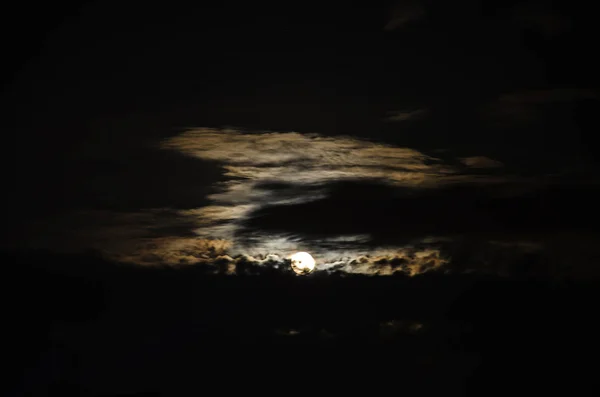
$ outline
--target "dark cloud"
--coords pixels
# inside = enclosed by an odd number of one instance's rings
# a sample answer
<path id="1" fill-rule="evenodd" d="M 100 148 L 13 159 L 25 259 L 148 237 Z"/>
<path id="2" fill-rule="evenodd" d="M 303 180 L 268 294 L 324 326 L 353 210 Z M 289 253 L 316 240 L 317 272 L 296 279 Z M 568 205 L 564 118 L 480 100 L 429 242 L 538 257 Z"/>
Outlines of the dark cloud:
<path id="1" fill-rule="evenodd" d="M 105 211 L 129 214 L 139 211 L 151 210 L 156 214 L 162 210 L 171 211 L 188 208 L 195 208 L 208 204 L 207 195 L 219 191 L 214 184 L 224 179 L 222 168 L 214 162 L 190 158 L 180 154 L 144 147 L 133 149 L 126 146 L 112 148 L 97 142 L 90 142 L 85 146 L 80 146 L 68 153 L 61 154 L 63 161 L 52 160 L 47 166 L 33 167 L 27 164 L 28 159 L 23 156 L 15 166 L 21 167 L 20 175 L 6 195 L 7 205 L 21 209 L 7 214 L 6 225 L 11 226 L 17 234 L 28 232 L 28 225 L 32 222 L 40 223 L 44 220 L 55 229 L 59 229 L 74 220 L 74 214 L 90 210 L 91 216 L 84 215 L 77 230 L 93 228 L 98 219 L 93 213 Z M 184 220 L 181 226 L 175 226 L 173 220 L 182 218 L 173 212 L 167 226 L 155 225 L 155 232 L 163 227 L 163 235 L 174 230 L 189 227 L 194 221 Z M 167 219 L 157 215 L 155 221 L 162 222 Z M 110 214 L 108 220 L 118 215 Z"/>
<path id="2" fill-rule="evenodd" d="M 421 2 L 417 0 L 402 0 L 396 2 L 391 8 L 388 21 L 384 27 L 384 30 L 388 31 L 392 31 L 403 27 L 409 23 L 417 20 L 423 17 L 426 11 Z"/>
<path id="3" fill-rule="evenodd" d="M 503 167 L 503 163 L 499 161 L 491 159 L 487 157 L 483 156 L 475 156 L 462 158 L 459 160 L 466 166 L 472 168 L 496 168 Z"/>
<path id="4" fill-rule="evenodd" d="M 555 112 L 560 109 L 550 108 L 551 105 L 562 105 L 562 112 L 568 112 L 572 109 L 572 104 L 577 101 L 593 99 L 598 96 L 592 89 L 567 88 L 563 89 L 559 88 L 549 89 L 521 91 L 502 95 L 484 108 L 484 114 L 488 117 L 496 124 L 502 126 L 508 126 L 518 124 L 536 123 L 547 118 L 547 109 Z"/>
<path id="5" fill-rule="evenodd" d="M 427 271 L 428 267 L 463 271 L 468 269 L 496 274 L 511 274 L 531 257 L 525 256 L 539 251 L 540 260 L 554 262 L 536 273 L 565 274 L 565 266 L 586 267 L 589 261 L 582 258 L 593 256 L 593 247 L 600 238 L 595 231 L 600 220 L 596 207 L 600 199 L 600 189 L 594 185 L 525 185 L 518 188 L 508 185 L 486 186 L 457 186 L 435 189 L 401 189 L 383 185 L 350 182 L 331 186 L 329 197 L 305 203 L 264 207 L 250 213 L 236 236 L 241 239 L 254 235 L 285 233 L 318 245 L 324 239 L 342 235 L 367 235 L 363 241 L 354 241 L 354 247 L 418 246 L 422 243 L 422 249 L 434 249 L 434 261 L 429 264 L 426 256 L 422 256 L 418 262 L 419 272 Z M 402 255 L 367 259 L 373 268 L 389 266 L 392 273 L 411 257 Z M 450 257 L 450 264 L 446 266 L 437 259 Z M 428 237 L 441 237 L 441 240 L 426 242 Z M 340 264 L 331 267 L 344 268 Z M 576 242 L 577 238 L 587 243 Z"/>
<path id="6" fill-rule="evenodd" d="M 561 10 L 554 9 L 547 3 L 536 1 L 529 1 L 514 6 L 512 10 L 512 20 L 523 28 L 529 29 L 535 32 L 543 35 L 547 37 L 554 37 L 567 32 L 572 28 L 572 19 Z"/>
<path id="7" fill-rule="evenodd" d="M 427 115 L 429 111 L 423 108 L 424 109 L 408 110 L 392 111 L 388 112 L 388 116 L 383 120 L 390 122 L 397 122 L 421 119 Z"/>
<path id="8" fill-rule="evenodd" d="M 75 182 L 72 189 L 76 189 L 72 198 L 81 206 L 124 211 L 151 208 L 169 208 L 176 209 L 195 208 L 208 203 L 206 196 L 215 190 L 213 186 L 219 181 L 224 179 L 222 169 L 217 163 L 191 158 L 171 152 L 149 149 L 142 149 L 129 153 L 125 151 L 118 153 L 118 158 L 115 153 L 97 153 L 78 161 L 79 167 L 71 172 L 76 173 L 70 180 Z"/>
<path id="9" fill-rule="evenodd" d="M 590 229 L 596 222 L 594 207 L 600 196 L 599 188 L 582 186 L 548 186 L 519 195 L 511 196 L 505 193 L 506 186 L 489 187 L 457 186 L 435 189 L 400 189 L 382 185 L 352 182 L 333 185 L 327 198 L 306 203 L 265 207 L 252 212 L 246 222 L 246 233 L 255 230 L 275 231 L 279 230 L 309 236 L 321 237 L 331 235 L 369 233 L 377 240 L 391 242 L 395 239 L 424 237 L 428 235 L 483 234 L 509 235 L 513 233 L 546 232 L 563 228 Z"/>

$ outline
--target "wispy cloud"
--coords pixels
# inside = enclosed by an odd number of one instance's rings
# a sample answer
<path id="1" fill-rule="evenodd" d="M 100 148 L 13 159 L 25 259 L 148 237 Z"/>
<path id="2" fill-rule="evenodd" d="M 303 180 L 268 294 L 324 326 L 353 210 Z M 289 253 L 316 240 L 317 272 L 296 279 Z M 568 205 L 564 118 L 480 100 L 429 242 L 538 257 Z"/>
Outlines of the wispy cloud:
<path id="1" fill-rule="evenodd" d="M 343 258 L 319 264 L 317 268 L 332 273 L 341 272 L 339 273 L 376 275 L 391 275 L 397 273 L 412 276 L 430 271 L 439 269 L 448 262 L 448 258 L 444 257 L 438 249 L 418 249 L 406 247 L 401 249 L 393 250 L 377 250 L 367 253 L 361 255 Z"/>
<path id="2" fill-rule="evenodd" d="M 445 164 L 440 160 L 413 149 L 399 147 L 348 137 L 326 137 L 315 134 L 285 133 L 246 133 L 235 130 L 193 129 L 163 142 L 161 147 L 179 152 L 200 159 L 220 162 L 229 180 L 220 184 L 218 193 L 210 195 L 211 205 L 193 210 L 184 210 L 181 214 L 197 216 L 202 226 L 196 230 L 203 238 L 220 238 L 233 239 L 239 222 L 244 220 L 247 215 L 265 204 L 274 205 L 293 204 L 320 199 L 328 195 L 324 188 L 329 184 L 347 180 L 356 181 L 375 181 L 393 186 L 428 188 L 456 182 L 470 180 L 476 181 L 475 177 L 460 175 L 458 169 Z"/>
<path id="3" fill-rule="evenodd" d="M 437 159 L 412 149 L 398 147 L 347 137 L 324 137 L 316 134 L 284 133 L 246 133 L 235 130 L 193 129 L 163 142 L 161 147 L 179 152 L 200 159 L 220 162 L 229 180 L 219 185 L 219 192 L 208 196 L 213 204 L 196 209 L 179 211 L 180 215 L 197 217 L 199 226 L 195 230 L 200 238 L 235 240 L 233 251 L 242 243 L 236 240 L 236 232 L 240 224 L 251 213 L 267 203 L 271 205 L 291 204 L 317 200 L 326 196 L 326 187 L 328 183 L 346 180 L 377 180 L 396 186 L 436 186 L 444 176 L 455 174 L 456 170 Z M 270 236 L 253 243 L 264 249 L 274 237 Z M 290 252 L 297 248 L 299 244 L 290 244 Z M 245 246 L 237 252 L 247 252 L 249 247 Z"/>
<path id="4" fill-rule="evenodd" d="M 232 130 L 204 129 L 191 130 L 162 142 L 162 149 L 174 150 L 192 157 L 220 162 L 230 180 L 220 184 L 218 193 L 210 195 L 211 205 L 191 210 L 178 211 L 180 215 L 196 217 L 199 227 L 194 230 L 199 237 L 210 240 L 221 239 L 233 242 L 228 253 L 237 255 L 273 253 L 285 257 L 297 250 L 307 250 L 321 256 L 322 263 L 336 263 L 335 268 L 343 271 L 379 274 L 390 274 L 397 270 L 392 259 L 384 264 L 378 259 L 368 263 L 332 260 L 345 250 L 350 258 L 373 254 L 372 248 L 366 251 L 359 248 L 369 236 L 354 236 L 359 240 L 345 241 L 352 236 L 328 236 L 318 241 L 308 242 L 285 233 L 273 234 L 246 234 L 241 239 L 239 232 L 248 218 L 265 206 L 295 205 L 323 199 L 330 194 L 329 186 L 346 181 L 375 181 L 379 184 L 407 188 L 434 188 L 443 185 L 477 178 L 459 174 L 459 170 L 416 150 L 348 137 L 326 137 L 314 134 L 264 132 L 254 133 Z M 414 273 L 418 266 L 408 265 Z M 440 262 L 430 265 L 436 267 Z"/>
<path id="5" fill-rule="evenodd" d="M 109 257 L 119 261 L 143 265 L 169 265 L 173 266 L 198 265 L 208 266 L 208 272 L 227 274 L 259 274 L 273 270 L 290 271 L 290 255 L 294 250 L 286 251 L 284 247 L 274 247 L 276 251 L 268 253 L 240 253 L 229 256 L 230 242 L 222 240 L 211 240 L 192 238 L 157 238 L 138 241 L 134 247 L 125 253 L 115 253 Z M 440 268 L 449 261 L 437 249 L 407 247 L 394 250 L 387 249 L 355 251 L 350 251 L 341 256 L 339 252 L 323 252 L 315 254 L 317 272 L 373 275 L 391 275 L 397 273 L 412 276 Z"/>
<path id="6" fill-rule="evenodd" d="M 227 177 L 232 178 L 221 185 L 222 192 L 210 196 L 214 201 L 230 204 L 263 200 L 269 195 L 277 195 L 271 190 L 254 188 L 272 181 L 291 183 L 310 187 L 327 182 L 348 179 L 382 180 L 399 186 L 434 185 L 445 175 L 456 174 L 456 170 L 437 159 L 413 149 L 399 147 L 348 137 L 324 137 L 316 134 L 284 133 L 245 133 L 233 130 L 194 129 L 163 142 L 161 148 L 175 150 L 198 159 L 221 161 Z M 296 192 L 296 196 L 303 196 L 305 200 L 319 196 L 313 188 Z"/>
<path id="7" fill-rule="evenodd" d="M 474 156 L 470 157 L 460 158 L 460 161 L 466 166 L 472 168 L 499 168 L 505 166 L 502 162 L 483 156 Z"/>
<path id="8" fill-rule="evenodd" d="M 253 133 L 230 129 L 224 130 L 203 128 L 190 130 L 161 142 L 160 149 L 216 166 L 225 174 L 223 178 L 214 178 L 208 196 L 204 195 L 196 208 L 139 208 L 135 210 L 86 210 L 76 211 L 36 225 L 41 239 L 28 241 L 33 245 L 58 250 L 68 250 L 74 247 L 96 249 L 115 260 L 143 265 L 204 265 L 209 272 L 232 274 L 253 274 L 272 269 L 289 270 L 288 257 L 296 251 L 310 251 L 317 261 L 317 271 L 386 275 L 400 273 L 412 275 L 444 267 L 449 258 L 439 248 L 445 232 L 454 233 L 453 225 L 462 227 L 473 220 L 449 215 L 457 213 L 457 207 L 468 208 L 461 195 L 449 195 L 441 190 L 460 184 L 459 194 L 472 184 L 505 183 L 506 176 L 474 175 L 417 150 L 345 136 L 329 137 L 313 134 L 266 132 Z M 460 159 L 467 167 L 500 167 L 500 162 L 481 156 Z M 454 209 L 446 213 L 447 204 L 442 197 L 451 197 Z M 187 182 L 193 188 L 198 182 L 191 177 Z"/>
<path id="9" fill-rule="evenodd" d="M 384 120 L 390 122 L 397 122 L 422 119 L 424 117 L 428 114 L 428 109 L 417 109 L 415 110 L 406 110 L 392 111 L 388 112 Z"/>

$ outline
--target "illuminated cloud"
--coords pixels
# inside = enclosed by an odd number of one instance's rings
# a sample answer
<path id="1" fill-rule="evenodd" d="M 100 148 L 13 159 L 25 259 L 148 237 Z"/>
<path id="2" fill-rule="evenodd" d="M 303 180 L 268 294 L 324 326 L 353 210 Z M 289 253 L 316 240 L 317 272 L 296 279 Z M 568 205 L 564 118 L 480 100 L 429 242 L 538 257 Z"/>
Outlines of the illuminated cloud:
<path id="1" fill-rule="evenodd" d="M 315 229 L 312 218 L 316 214 L 337 214 L 339 209 L 331 195 L 335 193 L 337 197 L 387 197 L 386 202 L 396 194 L 388 189 L 427 190 L 458 184 L 481 183 L 485 184 L 506 182 L 506 178 L 461 174 L 457 168 L 444 164 L 441 160 L 415 150 L 349 137 L 326 137 L 316 134 L 261 132 L 246 132 L 233 129 L 222 130 L 205 128 L 190 130 L 162 142 L 160 147 L 202 160 L 220 163 L 228 179 L 217 186 L 217 192 L 208 196 L 211 205 L 177 212 L 178 216 L 194 219 L 196 237 L 210 241 L 221 240 L 230 242 L 227 252 L 235 262 L 230 268 L 236 268 L 241 257 L 245 266 L 265 264 L 262 257 L 271 253 L 282 259 L 269 263 L 277 264 L 297 251 L 309 251 L 317 260 L 317 271 L 388 275 L 396 273 L 417 274 L 441 267 L 446 261 L 436 249 L 438 242 L 432 240 L 408 256 L 406 251 L 382 254 L 370 232 L 388 233 L 367 228 L 364 232 L 352 233 L 352 227 L 345 228 L 346 222 L 328 220 Z M 333 206 L 330 210 L 310 212 L 297 224 L 289 216 L 300 212 L 298 206 L 330 200 Z M 499 167 L 501 163 L 481 156 L 461 159 L 468 167 Z M 264 211 L 282 227 L 271 230 L 259 221 L 255 227 L 247 228 Z M 406 250 L 408 241 L 391 236 L 384 244 L 402 244 L 397 249 Z M 306 234 L 297 232 L 296 226 L 305 227 L 324 233 L 312 238 Z M 373 219 L 362 225 L 378 224 L 379 220 Z M 379 218 L 381 211 L 376 210 L 372 215 Z M 426 238 L 415 231 L 413 237 Z M 351 190 L 345 192 L 345 180 Z M 355 258 L 369 258 L 362 262 Z M 430 252 L 423 256 L 417 252 Z"/>
<path id="2" fill-rule="evenodd" d="M 201 225 L 198 218 L 172 210 L 162 209 L 153 209 L 134 212 L 123 212 L 103 210 L 74 211 L 46 221 L 31 225 L 30 229 L 34 232 L 27 241 L 28 246 L 60 252 L 74 252 L 84 249 L 96 250 L 109 259 L 119 261 L 144 265 L 179 265 L 213 261 L 216 257 L 226 254 L 232 242 L 224 239 L 208 239 L 197 237 L 193 230 Z"/>
<path id="3" fill-rule="evenodd" d="M 412 276 L 430 271 L 439 269 L 448 262 L 448 258 L 444 257 L 438 249 L 425 249 L 421 250 L 412 248 L 403 248 L 395 250 L 375 250 L 368 253 L 359 254 L 359 256 L 341 258 L 325 263 L 317 264 L 316 270 L 323 270 L 329 273 L 363 274 L 366 275 L 391 275 L 397 273 L 405 275 Z"/>
<path id="4" fill-rule="evenodd" d="M 180 215 L 197 217 L 201 226 L 197 230 L 198 235 L 207 238 L 221 238 L 232 239 L 238 221 L 267 202 L 271 205 L 299 203 L 323 198 L 326 194 L 322 187 L 327 183 L 348 179 L 381 180 L 398 186 L 436 186 L 445 175 L 455 174 L 455 170 L 443 164 L 439 160 L 412 149 L 396 147 L 348 137 L 325 137 L 314 134 L 286 133 L 245 133 L 235 130 L 194 129 L 165 141 L 161 146 L 200 159 L 221 162 L 228 180 L 219 185 L 219 192 L 208 196 L 213 204 L 202 208 L 181 211 Z"/>
<path id="5" fill-rule="evenodd" d="M 226 269 L 232 260 L 227 255 L 227 250 L 231 244 L 227 241 L 223 240 L 210 240 L 198 238 L 186 238 L 164 237 L 162 238 L 155 238 L 141 239 L 133 242 L 132 246 L 126 250 L 110 252 L 110 251 L 105 254 L 111 258 L 118 261 L 143 265 L 169 265 L 174 266 L 179 265 L 208 264 L 216 266 L 225 264 Z"/>
<path id="6" fill-rule="evenodd" d="M 426 179 L 430 174 L 451 173 L 452 169 L 439 163 L 435 164 L 436 159 L 413 149 L 397 147 L 348 137 L 324 137 L 316 134 L 284 133 L 245 133 L 233 130 L 194 129 L 167 140 L 160 146 L 166 149 L 173 149 L 200 159 L 221 161 L 226 163 L 227 175 L 231 177 L 267 180 L 282 176 L 294 176 L 293 181 L 313 183 L 346 177 L 378 178 L 385 174 L 389 179 L 401 182 L 414 179 L 404 174 L 419 173 L 419 178 Z M 381 168 L 388 172 L 382 175 Z"/>
<path id="7" fill-rule="evenodd" d="M 346 181 L 364 181 L 368 183 L 375 181 L 379 184 L 407 188 L 437 188 L 442 185 L 460 182 L 480 182 L 477 177 L 458 174 L 458 169 L 447 165 L 438 159 L 409 148 L 398 147 L 351 137 L 326 137 L 314 134 L 264 132 L 252 133 L 231 129 L 223 130 L 203 128 L 190 130 L 162 142 L 161 148 L 175 151 L 206 161 L 216 161 L 221 163 L 228 180 L 219 184 L 218 192 L 208 196 L 212 204 L 201 208 L 178 211 L 179 216 L 195 217 L 199 227 L 194 230 L 199 237 L 209 239 L 224 239 L 232 242 L 231 253 L 242 254 L 258 249 L 255 253 L 276 252 L 286 255 L 301 250 L 312 252 L 316 249 L 338 251 L 346 245 L 358 245 L 356 241 L 347 244 L 339 240 L 346 237 L 331 235 L 324 238 L 315 246 L 302 248 L 303 240 L 282 232 L 277 234 L 247 233 L 242 237 L 239 232 L 245 221 L 267 204 L 271 207 L 295 205 L 325 199 L 330 193 L 330 186 Z"/>
<path id="8" fill-rule="evenodd" d="M 276 271 L 289 271 L 289 256 L 298 251 L 310 252 L 317 261 L 315 274 L 339 273 L 372 275 L 417 274 L 446 268 L 452 259 L 447 248 L 456 233 L 490 233 L 477 222 L 482 218 L 468 202 L 473 192 L 483 193 L 481 187 L 502 186 L 511 181 L 502 175 L 467 175 L 462 167 L 450 166 L 439 159 L 416 150 L 345 136 L 328 137 L 315 134 L 264 132 L 255 133 L 230 129 L 224 130 L 204 128 L 190 130 L 161 142 L 160 149 L 171 153 L 167 158 L 184 155 L 186 159 L 177 164 L 193 164 L 194 159 L 222 171 L 224 177 L 216 176 L 206 189 L 206 180 L 196 181 L 194 174 L 181 170 L 190 179 L 183 181 L 194 191 L 196 182 L 204 185 L 197 206 L 180 206 L 178 201 L 168 199 L 169 189 L 161 193 L 166 200 L 178 204 L 172 207 L 107 210 L 75 211 L 33 226 L 41 237 L 27 242 L 34 246 L 66 251 L 75 248 L 91 248 L 114 260 L 142 265 L 202 266 L 210 273 L 248 275 Z M 460 159 L 468 168 L 499 167 L 500 162 L 481 156 Z M 161 191 L 162 185 L 158 184 L 152 188 Z"/>

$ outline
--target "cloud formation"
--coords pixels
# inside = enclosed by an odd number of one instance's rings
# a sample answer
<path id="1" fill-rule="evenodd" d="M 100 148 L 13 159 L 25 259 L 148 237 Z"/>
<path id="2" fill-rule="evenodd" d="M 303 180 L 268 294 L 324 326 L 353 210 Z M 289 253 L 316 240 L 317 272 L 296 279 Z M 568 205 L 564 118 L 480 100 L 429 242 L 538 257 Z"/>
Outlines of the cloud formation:
<path id="1" fill-rule="evenodd" d="M 208 163 L 225 174 L 211 178 L 215 183 L 204 187 L 197 206 L 151 208 L 78 210 L 32 225 L 38 237 L 26 241 L 29 245 L 61 251 L 84 247 L 98 250 L 113 260 L 144 265 L 203 265 L 208 273 L 249 274 L 289 270 L 288 257 L 296 251 L 309 251 L 317 261 L 316 274 L 327 273 L 381 275 L 404 274 L 413 275 L 434 270 L 485 268 L 483 260 L 465 259 L 460 247 L 469 242 L 493 252 L 491 241 L 507 245 L 512 253 L 518 251 L 516 243 L 546 246 L 553 231 L 570 230 L 578 233 L 595 218 L 588 216 L 599 192 L 579 186 L 568 189 L 557 187 L 544 191 L 545 187 L 527 180 L 507 176 L 501 162 L 484 156 L 456 158 L 464 166 L 453 165 L 416 150 L 346 136 L 326 137 L 316 134 L 264 132 L 246 132 L 237 130 L 194 129 L 160 142 L 160 148 L 187 159 L 179 164 Z M 571 194 L 579 198 L 578 207 L 568 205 Z M 494 168 L 498 172 L 481 174 L 473 170 Z M 523 101 L 539 101 L 536 95 L 523 95 Z M 196 181 L 192 176 L 187 182 L 193 192 Z M 161 197 L 168 198 L 168 185 Z"/>
<path id="2" fill-rule="evenodd" d="M 162 144 L 162 148 L 175 150 L 200 159 L 221 161 L 226 163 L 227 176 L 234 178 L 273 180 L 288 176 L 295 182 L 315 183 L 343 178 L 385 178 L 398 183 L 414 184 L 417 179 L 425 183 L 439 175 L 455 172 L 452 168 L 441 164 L 438 159 L 426 155 L 416 150 L 367 141 L 349 137 L 324 137 L 316 134 L 284 133 L 246 133 L 234 130 L 194 129 L 167 140 Z"/>
<path id="3" fill-rule="evenodd" d="M 195 209 L 179 211 L 180 215 L 196 217 L 199 227 L 194 230 L 200 238 L 233 240 L 232 251 L 234 255 L 246 253 L 253 247 L 262 247 L 262 253 L 274 248 L 291 252 L 301 250 L 302 238 L 296 239 L 286 231 L 285 222 L 277 233 L 268 235 L 261 232 L 260 227 L 253 232 L 241 233 L 250 217 L 259 213 L 266 205 L 284 210 L 288 207 L 326 199 L 345 182 L 365 182 L 367 194 L 377 197 L 388 194 L 385 186 L 395 186 L 401 188 L 438 188 L 443 185 L 460 182 L 479 183 L 486 180 L 476 176 L 461 174 L 458 168 L 445 164 L 441 160 L 415 150 L 349 137 L 325 137 L 315 134 L 263 132 L 255 133 L 236 130 L 221 130 L 204 128 L 191 130 L 163 142 L 161 147 L 206 161 L 220 162 L 229 179 L 218 186 L 218 192 L 208 196 L 213 204 Z M 321 248 L 335 251 L 344 246 L 340 239 L 349 233 L 327 234 L 317 245 Z M 303 249 L 312 252 L 318 248 L 314 246 Z M 278 241 L 279 248 L 273 247 L 272 241 Z M 347 245 L 358 246 L 357 241 Z M 356 191 L 347 194 L 356 195 Z"/>
<path id="4" fill-rule="evenodd" d="M 324 270 L 331 273 L 378 275 L 392 275 L 397 273 L 404 275 L 412 276 L 439 269 L 448 262 L 448 258 L 444 257 L 442 253 L 437 249 L 426 249 L 405 248 L 394 250 L 376 250 L 369 254 L 365 254 L 355 257 L 335 260 L 331 262 L 321 264 L 316 268 L 319 270 Z"/>
<path id="5" fill-rule="evenodd" d="M 349 137 L 323 137 L 316 134 L 284 133 L 246 133 L 236 130 L 193 129 L 163 142 L 161 148 L 173 150 L 198 159 L 220 162 L 229 180 L 218 185 L 219 192 L 208 196 L 213 201 L 211 205 L 191 210 L 182 210 L 180 214 L 197 217 L 202 226 L 197 229 L 198 235 L 204 238 L 218 238 L 233 239 L 237 225 L 246 215 L 267 203 L 277 205 L 300 203 L 324 198 L 327 193 L 325 187 L 328 183 L 350 179 L 377 180 L 400 186 L 436 186 L 444 176 L 455 174 L 456 170 L 442 163 L 437 159 L 412 149 L 396 147 Z"/>

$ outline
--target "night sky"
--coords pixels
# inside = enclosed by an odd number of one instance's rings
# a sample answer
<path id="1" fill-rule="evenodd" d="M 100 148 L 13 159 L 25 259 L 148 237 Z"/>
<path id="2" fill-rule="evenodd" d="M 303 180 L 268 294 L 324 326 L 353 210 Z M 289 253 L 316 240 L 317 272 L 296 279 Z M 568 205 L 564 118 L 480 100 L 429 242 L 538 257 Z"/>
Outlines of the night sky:
<path id="1" fill-rule="evenodd" d="M 593 351 L 593 300 L 600 274 L 599 154 L 597 24 L 593 7 L 575 1 L 406 1 L 235 3 L 204 4 L 88 2 L 7 7 L 2 34 L 6 71 L 2 75 L 3 236 L 0 241 L 7 294 L 20 296 L 10 311 L 15 341 L 9 356 L 15 361 L 13 395 L 182 395 L 198 395 L 218 376 L 243 378 L 248 391 L 274 379 L 296 385 L 324 382 L 347 386 L 352 373 L 361 374 L 367 388 L 387 382 L 398 391 L 459 395 L 506 394 L 524 379 L 535 390 L 560 374 L 583 353 Z M 290 254 L 306 250 L 317 260 L 313 273 L 301 276 L 291 272 Z M 587 385 L 583 368 L 569 385 Z"/>

